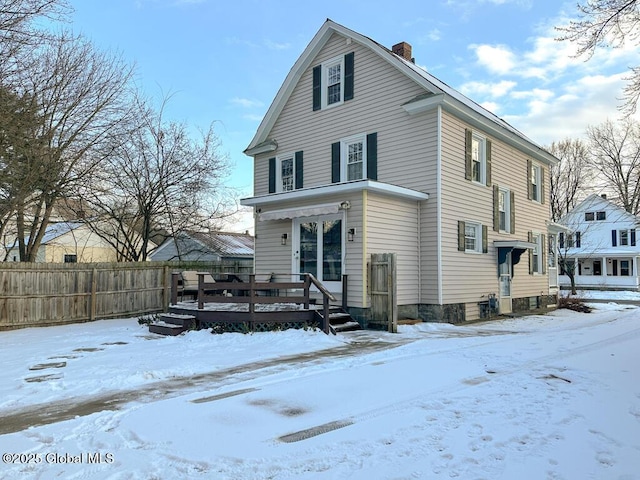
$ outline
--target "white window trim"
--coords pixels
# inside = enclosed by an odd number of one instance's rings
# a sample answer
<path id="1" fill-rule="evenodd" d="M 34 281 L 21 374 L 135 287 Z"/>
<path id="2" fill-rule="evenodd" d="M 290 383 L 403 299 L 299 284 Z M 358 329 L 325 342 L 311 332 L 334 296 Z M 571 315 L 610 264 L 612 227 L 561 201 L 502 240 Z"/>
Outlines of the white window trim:
<path id="1" fill-rule="evenodd" d="M 505 228 L 503 229 L 499 227 L 499 233 L 511 233 L 511 195 L 509 189 L 500 187 L 499 190 L 499 195 L 504 194 L 505 203 Z"/>
<path id="2" fill-rule="evenodd" d="M 476 254 L 483 254 L 482 235 L 482 223 L 475 221 L 466 221 L 464 222 L 465 226 L 465 253 Z M 475 241 L 476 239 L 475 245 L 475 249 L 467 249 L 466 244 L 466 237 L 467 239 L 466 230 L 467 227 L 474 227 L 476 232 Z"/>
<path id="3" fill-rule="evenodd" d="M 276 193 L 289 192 L 295 190 L 296 175 L 295 153 L 291 152 L 286 154 L 280 155 L 276 157 Z M 282 180 L 282 161 L 287 159 L 291 159 L 293 167 L 293 190 L 284 190 Z"/>
<path id="4" fill-rule="evenodd" d="M 344 60 L 344 55 L 336 57 L 325 62 L 321 65 L 321 109 L 330 108 L 340 105 L 344 103 L 345 69 Z M 328 87 L 328 72 L 329 68 L 339 64 L 340 66 L 340 71 L 341 75 L 340 82 L 340 101 L 329 104 L 328 101 L 328 95 L 327 91 Z"/>
<path id="5" fill-rule="evenodd" d="M 630 231 L 629 229 L 619 229 L 618 232 L 618 245 L 621 246 L 630 246 L 631 242 L 631 238 Z M 623 243 L 623 232 L 627 233 L 626 234 L 626 243 Z"/>
<path id="6" fill-rule="evenodd" d="M 531 200 L 538 203 L 542 203 L 542 169 L 540 165 L 534 164 L 532 163 L 531 169 L 535 172 L 535 180 L 536 178 L 535 188 L 532 189 L 532 196 Z M 538 198 L 534 198 L 534 190 L 535 192 L 535 196 Z M 528 181 L 531 182 L 531 176 Z"/>
<path id="7" fill-rule="evenodd" d="M 340 140 L 340 176 L 342 182 L 362 180 L 367 178 L 367 135 L 364 133 L 351 136 Z M 362 177 L 358 179 L 348 179 L 348 145 L 358 142 L 362 142 Z"/>
<path id="8" fill-rule="evenodd" d="M 474 175 L 473 168 L 473 154 L 472 152 L 471 167 L 471 179 L 473 183 L 484 186 L 486 185 L 487 172 L 486 153 L 486 138 L 480 135 L 473 131 L 472 136 L 472 150 L 473 148 L 473 142 L 475 141 L 479 142 L 479 147 L 480 179 L 476 180 Z"/>

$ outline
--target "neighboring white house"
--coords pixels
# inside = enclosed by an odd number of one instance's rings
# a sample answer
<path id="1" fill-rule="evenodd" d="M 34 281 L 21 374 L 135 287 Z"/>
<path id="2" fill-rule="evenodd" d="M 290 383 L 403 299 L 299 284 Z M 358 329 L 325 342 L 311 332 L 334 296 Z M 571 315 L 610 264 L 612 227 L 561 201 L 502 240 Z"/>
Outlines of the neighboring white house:
<path id="1" fill-rule="evenodd" d="M 569 228 L 572 233 L 560 234 L 558 240 L 558 249 L 561 259 L 560 264 L 573 262 L 575 266 L 575 281 L 578 288 L 635 289 L 639 288 L 638 259 L 640 252 L 640 246 L 637 241 L 636 230 L 638 226 L 638 217 L 615 205 L 603 197 L 593 194 L 587 198 L 561 219 L 560 223 Z M 566 274 L 561 274 L 559 278 L 561 286 L 570 286 L 570 280 Z"/>

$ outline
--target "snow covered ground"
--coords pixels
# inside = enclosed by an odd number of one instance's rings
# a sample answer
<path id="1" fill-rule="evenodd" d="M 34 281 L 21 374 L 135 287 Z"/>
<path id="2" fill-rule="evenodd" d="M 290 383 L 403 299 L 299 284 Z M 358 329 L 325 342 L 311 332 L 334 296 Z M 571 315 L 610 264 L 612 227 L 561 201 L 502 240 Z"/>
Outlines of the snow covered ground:
<path id="1" fill-rule="evenodd" d="M 327 336 L 319 332 L 291 331 L 271 333 L 213 335 L 203 331 L 167 338 L 151 335 L 134 319 L 102 321 L 86 324 L 0 332 L 0 463 L 0 479 L 465 479 L 640 479 L 640 308 L 612 303 L 593 303 L 594 313 L 583 314 L 562 310 L 550 314 L 459 326 L 432 324 L 401 326 L 399 334 L 366 331 Z"/>

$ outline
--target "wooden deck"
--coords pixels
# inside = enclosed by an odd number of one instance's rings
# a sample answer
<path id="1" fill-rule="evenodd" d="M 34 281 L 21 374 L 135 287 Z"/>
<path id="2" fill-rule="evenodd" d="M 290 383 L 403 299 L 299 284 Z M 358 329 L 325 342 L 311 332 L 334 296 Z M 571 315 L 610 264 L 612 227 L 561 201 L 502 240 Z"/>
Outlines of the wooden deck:
<path id="1" fill-rule="evenodd" d="M 247 282 L 239 281 L 237 276 L 213 283 L 204 281 L 206 272 L 198 273 L 198 289 L 191 291 L 181 290 L 180 273 L 172 273 L 172 279 L 170 312 L 175 314 L 192 315 L 196 318 L 196 328 L 211 328 L 223 331 L 260 331 L 277 328 L 291 328 L 320 327 L 326 334 L 332 331 L 330 319 L 332 314 L 331 302 L 336 302 L 336 298 L 311 274 L 301 274 L 302 281 L 296 282 L 256 281 L 256 275 L 250 275 Z M 312 286 L 320 293 L 322 303 L 318 305 L 311 295 Z M 184 296 L 194 297 L 191 302 L 184 302 Z"/>

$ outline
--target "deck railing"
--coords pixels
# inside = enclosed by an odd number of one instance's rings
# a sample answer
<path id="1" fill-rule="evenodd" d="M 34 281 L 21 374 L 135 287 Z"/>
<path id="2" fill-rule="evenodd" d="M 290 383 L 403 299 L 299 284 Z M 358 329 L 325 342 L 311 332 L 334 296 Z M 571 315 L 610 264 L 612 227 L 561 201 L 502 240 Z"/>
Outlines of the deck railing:
<path id="1" fill-rule="evenodd" d="M 228 280 L 204 281 L 209 272 L 198 272 L 198 287 L 196 291 L 189 292 L 196 297 L 198 310 L 203 310 L 206 303 L 225 303 L 248 304 L 249 314 L 252 322 L 256 312 L 256 304 L 293 304 L 302 305 L 306 311 L 315 300 L 311 298 L 311 286 L 315 287 L 322 296 L 322 320 L 321 329 L 328 334 L 330 328 L 329 318 L 330 302 L 338 301 L 333 294 L 327 290 L 325 286 L 312 275 L 307 273 L 299 275 L 302 280 L 289 282 L 275 281 L 256 281 L 256 274 L 250 274 L 247 282 L 237 280 L 238 276 L 233 276 L 237 281 Z M 176 305 L 180 293 L 188 293 L 180 289 L 181 273 L 172 273 L 171 304 Z M 228 294 L 233 291 L 233 295 Z"/>

